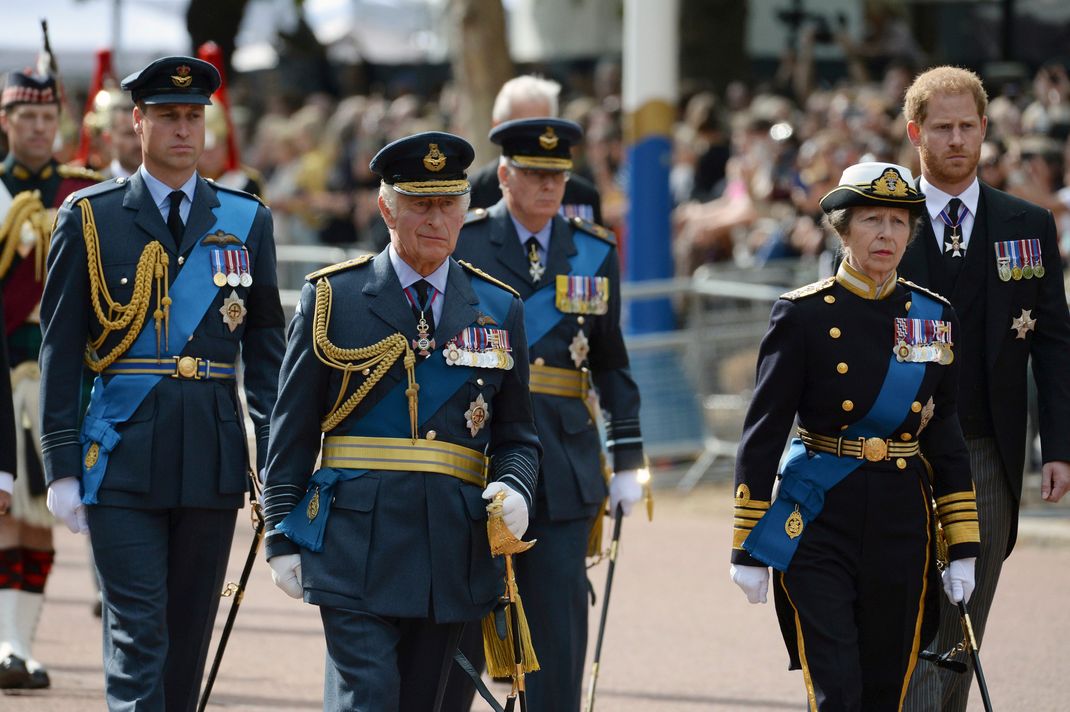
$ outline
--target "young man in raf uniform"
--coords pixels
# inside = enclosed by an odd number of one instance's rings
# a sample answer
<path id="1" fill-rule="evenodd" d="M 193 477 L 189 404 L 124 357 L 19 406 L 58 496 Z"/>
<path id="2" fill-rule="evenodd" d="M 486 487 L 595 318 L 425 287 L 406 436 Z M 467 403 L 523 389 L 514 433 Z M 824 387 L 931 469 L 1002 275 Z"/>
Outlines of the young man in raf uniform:
<path id="1" fill-rule="evenodd" d="M 43 470 L 37 444 L 36 424 L 39 408 L 39 356 L 41 337 L 38 309 L 45 279 L 45 262 L 55 211 L 70 193 L 103 180 L 101 175 L 83 168 L 61 164 L 52 155 L 61 115 L 58 91 L 53 77 L 15 71 L 8 73 L 0 102 L 0 125 L 6 136 L 10 153 L 0 165 L 0 277 L 5 305 L 4 326 L 9 353 L 10 374 L 17 425 L 17 443 L 8 453 L 18 464 L 9 474 L 18 474 L 10 516 L 0 520 L 0 688 L 48 688 L 50 681 L 46 669 L 32 657 L 32 643 L 54 557 L 52 530 L 55 520 L 47 511 Z M 8 478 L 0 473 L 0 489 Z M 0 377 L 8 379 L 6 367 Z"/>
<path id="2" fill-rule="evenodd" d="M 310 275 L 291 326 L 272 427 L 265 494 L 266 552 L 277 585 L 290 595 L 320 607 L 327 647 L 324 710 L 435 711 L 462 626 L 492 613 L 503 590 L 502 560 L 490 557 L 485 501 L 501 493 L 505 525 L 518 538 L 525 533 L 536 487 L 540 450 L 532 416 L 523 304 L 509 287 L 450 257 L 464 221 L 469 188 L 465 172 L 474 157 L 469 143 L 451 134 L 431 132 L 405 137 L 380 150 L 369 167 L 382 178 L 379 207 L 392 239 L 382 253 L 335 265 Z"/>
<path id="3" fill-rule="evenodd" d="M 457 254 L 515 287 L 524 300 L 535 417 L 545 455 L 530 534 L 539 544 L 517 561 L 517 578 L 542 669 L 528 679 L 528 706 L 533 711 L 577 710 L 580 702 L 587 637 L 587 580 L 585 562 L 592 525 L 602 516 L 607 495 L 606 467 L 615 472 L 608 485 L 611 512 L 621 505 L 626 515 L 643 494 L 637 477 L 644 460 L 639 423 L 639 391 L 629 371 L 629 361 L 620 326 L 620 285 L 618 256 L 611 232 L 575 217 L 569 221 L 558 214 L 571 166 L 571 147 L 581 139 L 581 128 L 573 122 L 546 117 L 504 122 L 491 131 L 490 139 L 503 147 L 497 174 L 504 198 L 490 209 L 469 213 Z M 603 463 L 601 445 L 588 395 L 596 387 L 605 419 L 611 463 Z"/>
<path id="4" fill-rule="evenodd" d="M 42 447 L 49 486 L 49 509 L 73 529 L 89 533 L 101 583 L 107 704 L 110 710 L 150 709 L 187 712 L 195 707 L 236 519 L 248 488 L 249 460 L 235 377 L 240 352 L 247 403 L 256 428 L 257 462 L 263 462 L 284 344 L 284 320 L 278 295 L 271 213 L 251 196 L 206 182 L 194 170 L 204 142 L 204 108 L 220 80 L 212 65 L 189 57 L 166 57 L 123 80 L 135 103 L 132 115 L 145 158 L 138 172 L 73 194 L 60 210 L 49 256 L 49 273 L 42 302 Z M 84 365 L 98 374 L 84 422 L 78 396 Z"/>

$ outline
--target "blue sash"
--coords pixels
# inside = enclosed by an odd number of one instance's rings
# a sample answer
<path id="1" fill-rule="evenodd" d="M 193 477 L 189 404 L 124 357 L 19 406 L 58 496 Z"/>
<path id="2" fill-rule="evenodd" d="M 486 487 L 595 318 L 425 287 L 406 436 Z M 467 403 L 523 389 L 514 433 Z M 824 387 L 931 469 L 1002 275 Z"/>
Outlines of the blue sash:
<path id="1" fill-rule="evenodd" d="M 557 309 L 555 303 L 556 285 L 552 282 L 528 296 L 525 302 L 525 329 L 529 346 L 535 344 L 561 321 L 565 315 Z M 609 253 L 612 246 L 604 241 L 590 236 L 578 237 L 574 241 L 578 252 L 569 259 L 570 274 L 579 275 L 594 275 Z"/>
<path id="2" fill-rule="evenodd" d="M 826 492 L 866 461 L 851 457 L 840 457 L 824 452 L 809 453 L 801 441 L 796 437 L 791 443 L 781 474 L 781 482 L 776 499 L 754 527 L 742 546 L 754 557 L 780 571 L 786 571 L 799 544 L 799 536 L 789 537 L 784 525 L 797 507 L 805 526 L 814 520 L 822 510 Z M 877 398 L 867 415 L 842 432 L 841 438 L 875 437 L 886 438 L 900 425 L 914 400 L 925 374 L 926 363 L 898 362 L 893 353 L 890 359 L 888 370 Z M 908 318 L 939 319 L 943 308 L 937 301 L 919 292 L 913 292 Z"/>
<path id="3" fill-rule="evenodd" d="M 338 482 L 352 480 L 366 473 L 367 469 L 319 468 L 311 478 L 305 496 L 275 528 L 295 543 L 312 551 L 321 551 L 327 521 L 330 514 L 333 487 Z M 472 367 L 460 366 L 448 366 L 440 349 L 418 364 L 415 370 L 416 381 L 419 385 L 419 425 L 424 426 L 469 379 Z M 360 419 L 349 423 L 346 431 L 334 430 L 331 434 L 368 437 L 409 438 L 411 430 L 408 416 L 407 379 L 402 379 Z M 481 279 L 472 279 L 471 284 L 479 300 L 479 307 L 501 324 L 505 324 L 513 298 L 510 293 Z M 318 495 L 318 514 L 311 520 L 307 517 L 308 506 L 313 497 Z"/>
<path id="4" fill-rule="evenodd" d="M 97 504 L 97 494 L 105 475 L 110 454 L 122 439 L 115 427 L 129 419 L 163 376 L 155 375 L 114 375 L 106 385 L 99 374 L 95 379 L 88 411 L 84 419 L 81 437 L 83 449 L 83 504 Z M 198 241 L 187 259 L 188 266 L 181 271 L 169 289 L 172 305 L 170 313 L 169 336 L 164 352 L 171 355 L 170 343 L 179 344 L 179 353 L 204 317 L 206 311 L 219 293 L 208 267 L 210 248 Z M 254 220 L 258 205 L 257 201 L 221 191 L 216 194 L 221 204 L 213 210 L 216 220 L 211 228 L 235 235 L 244 243 Z M 133 358 L 156 358 L 156 331 L 146 323 L 125 356 Z M 85 458 L 93 442 L 99 446 L 99 455 L 92 467 L 85 467 Z"/>

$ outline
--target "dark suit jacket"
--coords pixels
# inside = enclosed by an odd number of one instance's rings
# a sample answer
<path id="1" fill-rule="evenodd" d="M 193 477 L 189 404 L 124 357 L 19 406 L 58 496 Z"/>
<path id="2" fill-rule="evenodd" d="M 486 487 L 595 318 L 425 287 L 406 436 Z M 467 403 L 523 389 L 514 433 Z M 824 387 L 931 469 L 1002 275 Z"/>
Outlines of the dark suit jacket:
<path id="1" fill-rule="evenodd" d="M 486 529 L 486 506 L 480 488 L 443 474 L 387 471 L 373 471 L 336 485 L 321 552 L 300 549 L 305 600 L 313 604 L 354 609 L 383 616 L 421 618 L 433 615 L 438 623 L 477 620 L 493 607 L 503 587 L 503 561 L 491 558 Z M 502 480 L 522 494 L 534 491 L 540 452 L 527 385 L 529 373 L 521 301 L 513 299 L 502 327 L 510 333 L 515 365 L 509 370 L 460 366 L 469 372 L 467 381 L 433 414 L 420 402 L 421 436 L 460 445 L 492 456 L 490 481 Z M 287 351 L 281 375 L 279 399 L 273 414 L 265 497 L 268 532 L 266 540 L 266 558 L 299 552 L 299 548 L 274 529 L 306 493 L 321 446 L 321 419 L 334 408 L 342 384 L 343 373 L 322 363 L 314 348 L 315 284 L 305 284 L 296 315 L 290 324 Z M 369 346 L 399 332 L 411 342 L 417 336 L 416 321 L 385 249 L 371 261 L 326 275 L 333 293 L 327 338 L 342 349 Z M 442 359 L 444 344 L 468 326 L 477 326 L 477 298 L 470 281 L 477 279 L 451 259 L 441 318 L 435 329 L 436 348 L 428 358 Z M 347 434 L 406 374 L 400 358 L 360 403 L 332 432 Z M 472 436 L 464 414 L 481 394 L 490 405 L 489 423 Z M 365 380 L 359 373 L 349 379 L 346 398 Z"/>
<path id="2" fill-rule="evenodd" d="M 572 174 L 567 183 L 562 201 L 563 213 L 569 217 L 576 215 L 597 224 L 602 224 L 601 201 L 597 189 L 591 181 L 580 175 Z M 489 208 L 501 200 L 502 195 L 497 174 L 498 159 L 483 166 L 469 177 L 471 188 L 471 197 L 470 208 Z M 590 211 L 589 215 L 582 214 L 588 207 Z"/>
<path id="3" fill-rule="evenodd" d="M 577 370 L 568 348 L 581 329 L 588 338 L 590 349 L 585 368 L 589 368 L 607 418 L 607 431 L 614 471 L 638 468 L 644 463 L 639 424 L 639 390 L 630 373 L 627 351 L 620 326 L 620 279 L 617 249 L 611 248 L 594 276 L 608 277 L 610 284 L 610 304 L 606 315 L 567 314 L 539 341 L 529 345 L 531 360 L 539 359 L 547 366 Z M 551 520 L 587 519 L 595 514 L 608 492 L 600 463 L 599 435 L 585 405 L 579 399 L 533 393 L 536 422 L 544 450 L 538 500 L 545 501 Z M 578 240 L 602 240 L 559 216 L 554 217 L 544 274 L 537 285 L 531 280 L 528 261 L 503 200 L 486 212 L 486 217 L 478 220 L 479 210 L 472 213 L 458 241 L 457 255 L 514 287 L 526 301 L 538 288 L 554 288 L 556 276 L 571 274 L 570 257 L 576 254 Z"/>
<path id="4" fill-rule="evenodd" d="M 213 228 L 220 187 L 199 179 L 179 250 L 139 173 L 131 178 L 109 181 L 75 193 L 61 208 L 53 238 L 41 311 L 44 340 L 42 351 L 42 451 L 48 480 L 82 474 L 82 449 L 77 437 L 81 412 L 78 397 L 86 342 L 102 333 L 91 300 L 80 200 L 87 198 L 95 216 L 105 283 L 113 300 L 124 305 L 131 300 L 138 258 L 148 243 L 158 240 L 168 251 L 170 281 L 183 269 L 210 270 L 210 264 L 182 263 L 198 241 Z M 117 426 L 122 440 L 112 452 L 99 497 L 100 504 L 152 508 L 178 507 L 235 508 L 242 506 L 249 464 L 244 427 L 235 381 L 181 380 L 164 376 L 125 424 Z M 284 348 L 284 321 L 278 294 L 271 215 L 267 208 L 259 204 L 246 242 L 254 283 L 249 287 L 221 287 L 180 354 L 233 363 L 241 356 L 248 407 L 256 429 L 257 462 L 265 463 L 270 412 L 276 397 L 279 368 Z M 236 291 L 249 312 L 241 325 L 231 332 L 219 311 L 225 297 Z M 125 332 L 114 332 L 98 351 L 107 354 L 119 341 Z M 142 328 L 154 329 L 151 312 Z M 155 309 L 155 293 L 149 307 Z"/>
<path id="5" fill-rule="evenodd" d="M 960 275 L 948 297 L 963 323 L 968 323 L 969 310 L 984 310 L 984 334 L 964 333 L 966 351 L 955 349 L 966 358 L 983 356 L 991 420 L 1010 491 L 1017 502 L 1021 497 L 1027 414 L 1027 365 L 1031 359 L 1038 390 L 1043 461 L 1070 461 L 1070 321 L 1063 283 L 1063 273 L 1053 216 L 1049 211 L 981 183 L 979 214 Z M 1022 239 L 1040 239 L 1045 271 L 1044 277 L 1003 282 L 997 273 L 994 243 Z M 900 275 L 939 292 L 930 253 L 937 252 L 931 224 L 927 215 L 920 220 L 918 230 L 899 267 Z M 1036 328 L 1020 340 L 1010 325 L 1025 310 L 1036 319 Z M 1007 544 L 1007 554 L 1014 547 L 1016 525 Z"/>

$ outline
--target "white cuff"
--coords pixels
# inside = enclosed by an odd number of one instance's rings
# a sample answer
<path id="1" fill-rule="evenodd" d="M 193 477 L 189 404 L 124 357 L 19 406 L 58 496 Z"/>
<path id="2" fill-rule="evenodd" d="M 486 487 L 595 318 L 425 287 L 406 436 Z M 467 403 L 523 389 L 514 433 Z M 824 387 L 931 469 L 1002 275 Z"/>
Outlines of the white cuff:
<path id="1" fill-rule="evenodd" d="M 11 494 L 13 491 L 14 476 L 10 473 L 5 471 L 0 471 L 0 490 Z"/>

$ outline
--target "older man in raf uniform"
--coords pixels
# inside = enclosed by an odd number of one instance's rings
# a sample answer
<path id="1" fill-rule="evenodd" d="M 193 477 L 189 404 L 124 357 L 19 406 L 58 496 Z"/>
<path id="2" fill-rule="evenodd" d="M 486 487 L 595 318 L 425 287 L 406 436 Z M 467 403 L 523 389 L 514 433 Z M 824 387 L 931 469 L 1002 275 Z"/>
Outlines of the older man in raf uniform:
<path id="1" fill-rule="evenodd" d="M 545 454 L 530 535 L 540 543 L 517 561 L 517 576 L 542 669 L 528 681 L 528 705 L 532 711 L 578 710 L 587 637 L 587 583 L 585 563 L 591 526 L 602 514 L 607 493 L 605 471 L 610 465 L 615 473 L 608 485 L 611 512 L 620 506 L 626 515 L 642 495 L 637 473 L 644 460 L 639 423 L 639 391 L 629 372 L 628 357 L 620 327 L 619 262 L 611 232 L 577 217 L 569 220 L 557 215 L 571 167 L 571 148 L 582 137 L 579 125 L 550 117 L 504 122 L 491 131 L 490 139 L 503 147 L 497 174 L 504 198 L 490 209 L 470 212 L 457 253 L 516 288 L 524 300 L 535 417 Z M 607 439 L 612 462 L 605 464 L 588 396 L 593 384 L 606 414 Z"/>
<path id="2" fill-rule="evenodd" d="M 256 430 L 258 463 L 263 461 L 284 346 L 284 322 L 277 288 L 271 215 L 254 197 L 206 182 L 194 170 L 204 142 L 203 110 L 220 79 L 212 65 L 189 57 L 166 57 L 122 81 L 134 100 L 133 121 L 143 146 L 144 164 L 128 179 L 118 178 L 71 195 L 60 211 L 49 257 L 49 274 L 42 303 L 42 447 L 49 486 L 49 508 L 72 529 L 89 533 L 102 587 L 107 705 L 110 710 L 164 710 L 182 712 L 194 709 L 239 507 L 247 490 L 250 465 L 236 383 L 236 359 L 241 353 L 247 402 Z M 98 374 L 83 425 L 78 396 L 83 364 Z"/>
<path id="3" fill-rule="evenodd" d="M 540 450 L 532 416 L 523 305 L 510 288 L 451 256 L 464 220 L 469 189 L 466 173 L 474 151 L 463 138 L 433 131 L 402 138 L 379 151 L 369 167 L 382 178 L 379 207 L 392 239 L 381 254 L 335 265 L 310 275 L 291 325 L 278 402 L 274 412 L 265 493 L 267 554 L 276 583 L 288 594 L 320 607 L 327 647 L 324 710 L 435 711 L 463 623 L 477 622 L 495 608 L 503 587 L 503 566 L 488 550 L 486 501 L 503 492 L 504 523 L 518 539 L 525 532 L 536 486 Z"/>

